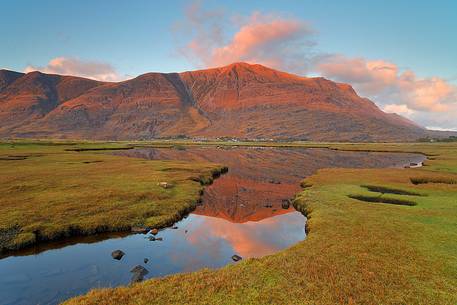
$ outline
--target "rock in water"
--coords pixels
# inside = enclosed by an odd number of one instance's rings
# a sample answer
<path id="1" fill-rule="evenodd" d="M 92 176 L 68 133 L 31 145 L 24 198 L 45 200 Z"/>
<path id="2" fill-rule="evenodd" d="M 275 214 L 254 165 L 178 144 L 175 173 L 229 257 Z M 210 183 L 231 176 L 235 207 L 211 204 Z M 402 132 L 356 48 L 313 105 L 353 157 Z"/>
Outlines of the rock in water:
<path id="1" fill-rule="evenodd" d="M 135 266 L 132 270 L 131 268 L 130 272 L 136 274 L 140 274 L 142 276 L 146 275 L 150 272 L 147 269 L 140 265 Z"/>
<path id="2" fill-rule="evenodd" d="M 126 254 L 122 251 L 120 250 L 116 250 L 112 252 L 111 255 L 113 258 L 114 259 L 119 260 Z"/>
<path id="3" fill-rule="evenodd" d="M 144 263 L 147 264 L 149 260 L 148 258 L 144 258 Z"/>
<path id="4" fill-rule="evenodd" d="M 234 255 L 231 257 L 233 261 L 237 262 L 238 261 L 242 260 L 242 257 L 238 255 L 234 254 L 236 255 Z"/>
<path id="5" fill-rule="evenodd" d="M 158 232 L 158 229 L 155 228 L 151 230 L 151 234 L 155 235 L 158 234 L 159 230 Z"/>
<path id="6" fill-rule="evenodd" d="M 144 280 L 144 276 L 138 273 L 134 273 L 131 280 L 131 283 L 135 283 L 140 282 Z"/>

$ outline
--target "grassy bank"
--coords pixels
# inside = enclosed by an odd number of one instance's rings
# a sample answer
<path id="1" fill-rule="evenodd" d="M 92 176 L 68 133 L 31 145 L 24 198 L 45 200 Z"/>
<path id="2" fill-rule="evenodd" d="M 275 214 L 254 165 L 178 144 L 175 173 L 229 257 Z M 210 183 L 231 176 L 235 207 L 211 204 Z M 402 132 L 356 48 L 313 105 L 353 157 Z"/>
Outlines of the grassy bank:
<path id="1" fill-rule="evenodd" d="M 349 150 L 422 152 L 430 157 L 423 168 L 408 169 L 325 169 L 303 181 L 306 188 L 296 197 L 295 206 L 309 217 L 308 226 L 309 234 L 306 240 L 282 252 L 259 259 L 251 259 L 216 270 L 206 270 L 151 280 L 128 287 L 94 290 L 86 295 L 67 301 L 70 305 L 79 304 L 457 304 L 457 184 L 452 183 L 457 180 L 457 144 L 322 144 L 322 147 Z M 316 147 L 313 143 L 304 145 Z"/>
<path id="2" fill-rule="evenodd" d="M 134 226 L 161 227 L 171 224 L 195 206 L 199 198 L 201 189 L 200 181 L 210 182 L 212 176 L 217 174 L 224 168 L 213 164 L 204 164 L 169 161 L 153 161 L 108 155 L 106 149 L 126 149 L 130 147 L 120 143 L 91 143 L 31 141 L 0 142 L 0 252 L 23 248 L 44 241 L 59 239 L 76 235 L 90 235 L 98 232 L 119 231 L 127 231 Z M 174 186 L 166 189 L 158 185 L 159 182 L 168 182 Z"/>

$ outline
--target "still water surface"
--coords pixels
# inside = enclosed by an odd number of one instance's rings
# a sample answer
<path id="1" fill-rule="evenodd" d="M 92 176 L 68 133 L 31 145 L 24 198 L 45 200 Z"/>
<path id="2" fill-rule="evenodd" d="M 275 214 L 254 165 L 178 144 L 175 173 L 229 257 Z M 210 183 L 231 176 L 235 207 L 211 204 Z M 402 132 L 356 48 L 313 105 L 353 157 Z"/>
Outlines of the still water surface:
<path id="1" fill-rule="evenodd" d="M 424 161 L 424 156 L 415 154 L 348 152 L 321 149 L 237 148 L 196 147 L 184 149 L 136 149 L 114 153 L 119 155 L 149 159 L 201 161 L 208 161 L 227 165 L 230 171 L 219 178 L 210 186 L 206 187 L 202 203 L 186 218 L 176 224 L 177 228 L 168 228 L 160 231 L 157 237 L 162 237 L 164 241 L 149 241 L 149 235 L 104 234 L 97 236 L 73 239 L 69 241 L 46 244 L 0 259 L 0 304 L 54 304 L 97 287 L 111 287 L 129 284 L 132 274 L 128 271 L 137 265 L 143 265 L 149 272 L 144 278 L 156 277 L 181 272 L 188 272 L 206 267 L 215 268 L 234 263 L 230 257 L 236 253 L 244 258 L 265 256 L 295 244 L 305 238 L 305 217 L 292 207 L 283 208 L 282 201 L 291 197 L 300 190 L 299 181 L 321 168 L 338 167 L 368 168 L 399 167 Z M 111 259 L 111 251 L 122 249 L 127 254 L 119 261 Z"/>

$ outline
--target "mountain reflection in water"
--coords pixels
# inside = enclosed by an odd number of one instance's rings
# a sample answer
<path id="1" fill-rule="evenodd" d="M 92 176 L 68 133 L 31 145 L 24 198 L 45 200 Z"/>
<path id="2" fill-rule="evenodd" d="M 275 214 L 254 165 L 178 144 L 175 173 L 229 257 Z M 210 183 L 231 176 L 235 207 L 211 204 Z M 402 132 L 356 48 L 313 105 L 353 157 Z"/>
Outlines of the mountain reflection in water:
<path id="1" fill-rule="evenodd" d="M 336 167 L 369 168 L 402 167 L 412 162 L 419 163 L 425 159 L 422 155 L 412 154 L 337 151 L 326 149 L 283 148 L 239 147 L 234 148 L 226 147 L 220 148 L 213 146 L 209 147 L 192 147 L 183 149 L 151 148 L 137 149 L 117 152 L 113 154 L 155 160 L 178 160 L 219 163 L 228 166 L 229 172 L 218 179 L 216 183 L 205 188 L 203 199 L 204 204 L 198 207 L 193 213 L 201 215 L 223 218 L 232 222 L 241 223 L 248 221 L 257 221 L 273 216 L 295 211 L 293 208 L 285 210 L 281 207 L 282 201 L 293 197 L 300 189 L 300 183 L 302 179 L 315 173 L 318 169 Z"/>

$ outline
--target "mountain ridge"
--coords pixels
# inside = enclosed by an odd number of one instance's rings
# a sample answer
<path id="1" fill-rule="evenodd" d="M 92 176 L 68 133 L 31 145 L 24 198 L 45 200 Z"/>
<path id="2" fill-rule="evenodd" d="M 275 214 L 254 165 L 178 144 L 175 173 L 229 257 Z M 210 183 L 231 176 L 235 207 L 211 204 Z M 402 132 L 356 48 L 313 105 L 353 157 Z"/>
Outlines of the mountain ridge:
<path id="1" fill-rule="evenodd" d="M 101 82 L 80 77 L 32 72 L 26 74 L 0 69 L 0 137 L 48 137 L 122 140 L 147 139 L 182 136 L 205 138 L 215 138 L 226 137 L 252 139 L 294 139 L 324 141 L 405 141 L 419 138 L 428 134 L 425 129 L 401 116 L 383 113 L 371 100 L 359 96 L 349 84 L 339 83 L 320 77 L 309 78 L 275 70 L 258 64 L 235 63 L 222 67 L 176 73 L 150 72 L 122 82 Z"/>

